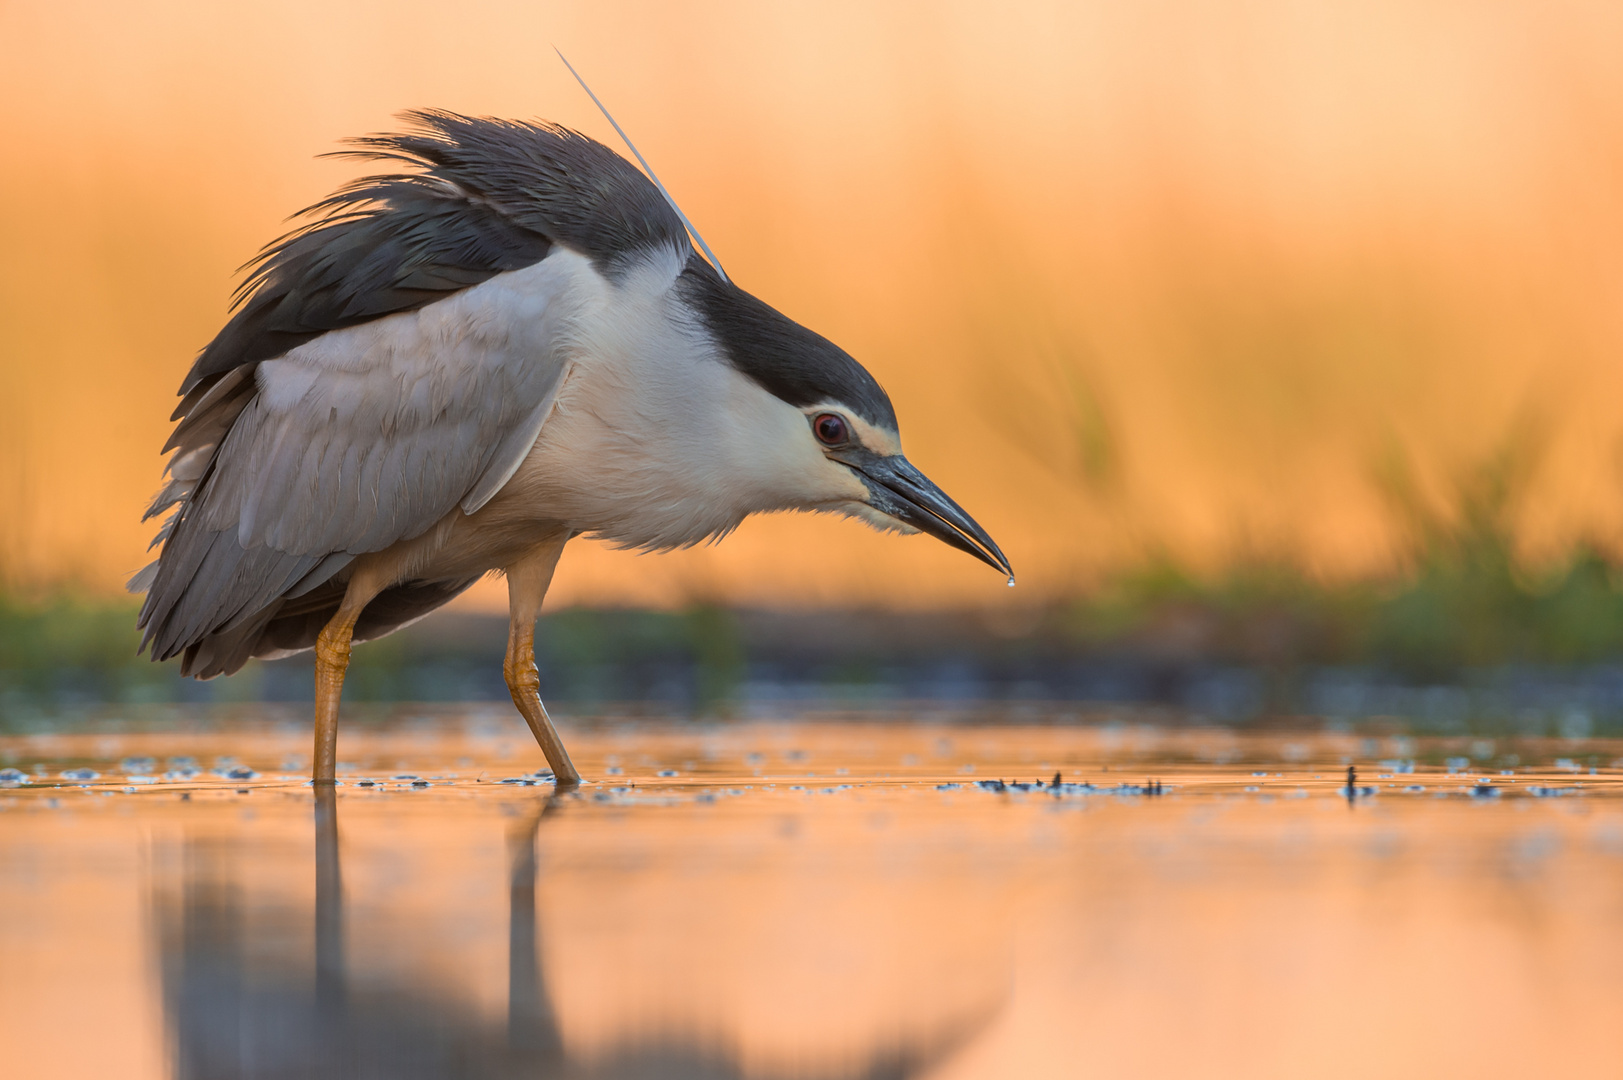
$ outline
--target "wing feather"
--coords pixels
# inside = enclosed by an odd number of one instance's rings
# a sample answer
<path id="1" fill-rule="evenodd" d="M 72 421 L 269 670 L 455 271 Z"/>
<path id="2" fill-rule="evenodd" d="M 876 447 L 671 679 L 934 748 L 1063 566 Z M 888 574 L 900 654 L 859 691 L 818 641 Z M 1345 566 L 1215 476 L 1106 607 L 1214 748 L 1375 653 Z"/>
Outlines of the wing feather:
<path id="1" fill-rule="evenodd" d="M 498 275 L 437 303 L 324 335 L 253 368 L 252 391 L 199 481 L 170 538 L 148 600 L 149 611 L 161 615 L 147 627 L 155 657 L 174 655 L 210 634 L 249 625 L 282 596 L 315 588 L 357 556 L 420 535 L 453 510 L 479 507 L 500 489 L 534 444 L 571 357 L 569 328 L 585 275 L 597 273 L 586 258 L 561 248 L 531 267 Z"/>
<path id="2" fill-rule="evenodd" d="M 177 507 L 159 532 L 160 558 L 130 580 L 131 591 L 148 593 L 139 621 L 155 659 L 185 653 L 183 670 L 201 677 L 233 670 L 249 655 L 261 655 L 260 633 L 292 641 L 276 614 L 290 595 L 311 595 L 360 554 L 418 534 L 459 506 L 471 513 L 486 503 L 512 475 L 540 431 L 565 371 L 560 292 L 585 267 L 611 281 L 641 252 L 689 246 L 681 222 L 648 179 L 607 147 L 561 127 L 423 112 L 408 114 L 409 131 L 354 140 L 348 157 L 385 162 L 404 170 L 361 178 L 304 212 L 305 222 L 266 248 L 249 266 L 227 325 L 201 353 L 182 383 L 166 483 L 147 516 Z M 467 585 L 449 589 L 427 582 L 410 603 L 418 615 Z M 230 625 L 229 639 L 205 640 Z"/>

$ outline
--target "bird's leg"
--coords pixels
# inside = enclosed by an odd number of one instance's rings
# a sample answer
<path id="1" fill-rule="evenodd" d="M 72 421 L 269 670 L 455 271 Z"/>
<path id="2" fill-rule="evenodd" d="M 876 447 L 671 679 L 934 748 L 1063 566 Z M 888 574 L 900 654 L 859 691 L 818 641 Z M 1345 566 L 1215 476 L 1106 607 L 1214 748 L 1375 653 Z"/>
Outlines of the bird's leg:
<path id="1" fill-rule="evenodd" d="M 534 621 L 515 622 L 510 626 L 510 635 L 504 673 L 513 701 L 527 722 L 554 773 L 559 789 L 572 788 L 579 784 L 580 778 L 539 697 L 539 677 L 533 652 Z"/>
<path id="2" fill-rule="evenodd" d="M 351 640 L 357 613 L 346 613 L 341 610 L 319 634 L 315 650 L 315 708 L 312 780 L 318 785 L 331 785 L 335 779 L 337 728 L 340 697 L 351 651 Z"/>
<path id="3" fill-rule="evenodd" d="M 335 781 L 337 729 L 340 697 L 350 657 L 352 637 L 357 620 L 365 607 L 381 590 L 371 575 L 358 570 L 352 577 L 339 610 L 318 635 L 315 650 L 315 706 L 312 781 L 318 785 L 330 785 Z"/>
<path id="4" fill-rule="evenodd" d="M 580 778 L 539 697 L 539 679 L 533 648 L 535 622 L 567 536 L 539 546 L 506 569 L 510 595 L 510 634 L 503 672 L 515 706 L 524 717 L 551 767 L 559 791 L 578 786 Z"/>

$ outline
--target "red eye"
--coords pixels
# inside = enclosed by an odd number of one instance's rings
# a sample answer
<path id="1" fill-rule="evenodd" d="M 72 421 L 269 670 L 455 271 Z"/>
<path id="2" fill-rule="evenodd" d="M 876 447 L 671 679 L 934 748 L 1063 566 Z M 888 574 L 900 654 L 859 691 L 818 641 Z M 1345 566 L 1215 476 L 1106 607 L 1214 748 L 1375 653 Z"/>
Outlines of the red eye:
<path id="1" fill-rule="evenodd" d="M 815 417 L 813 421 L 814 431 L 819 441 L 828 446 L 840 446 L 849 440 L 848 426 L 844 418 L 836 414 L 824 413 Z"/>

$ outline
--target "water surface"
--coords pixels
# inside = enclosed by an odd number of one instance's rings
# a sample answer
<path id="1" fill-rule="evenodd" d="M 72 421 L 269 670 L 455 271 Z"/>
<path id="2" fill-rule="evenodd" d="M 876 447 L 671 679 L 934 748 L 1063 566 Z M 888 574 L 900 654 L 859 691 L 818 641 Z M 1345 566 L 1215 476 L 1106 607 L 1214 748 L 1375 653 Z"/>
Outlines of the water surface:
<path id="1" fill-rule="evenodd" d="M 1623 746 L 1595 741 L 1451 742 L 1330 735 L 1243 735 L 1215 728 L 835 722 L 709 725 L 628 721 L 581 724 L 565 734 L 589 785 L 555 798 L 539 755 L 500 712 L 451 709 L 343 732 L 341 786 L 324 802 L 304 782 L 309 737 L 299 723 L 241 720 L 176 731 L 105 730 L 0 739 L 0 818 L 0 1043 L 9 1075 L 67 1077 L 982 1077 L 990 1075 L 1317 1076 L 1547 1075 L 1563 1068 L 1609 1071 L 1623 981 Z"/>

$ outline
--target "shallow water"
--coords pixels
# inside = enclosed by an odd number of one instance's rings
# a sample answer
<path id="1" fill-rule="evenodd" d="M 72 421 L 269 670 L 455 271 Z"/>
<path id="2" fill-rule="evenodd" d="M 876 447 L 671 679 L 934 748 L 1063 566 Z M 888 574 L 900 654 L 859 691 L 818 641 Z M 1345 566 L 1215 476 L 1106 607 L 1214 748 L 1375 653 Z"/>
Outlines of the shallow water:
<path id="1" fill-rule="evenodd" d="M 1319 1076 L 1547 1075 L 1566 1067 L 1610 1076 L 1623 972 L 1623 746 L 1604 742 L 1501 745 L 1129 726 L 995 726 L 837 722 L 714 725 L 598 722 L 565 732 L 589 785 L 563 798 L 530 775 L 544 765 L 502 713 L 449 711 L 343 733 L 341 785 L 325 804 L 303 783 L 308 734 L 296 722 L 0 738 L 0 807 L 0 1047 L 8 1076 L 183 1077 L 982 1077 L 990 1075 Z M 1360 769 L 1349 799 L 1345 763 Z"/>

